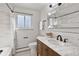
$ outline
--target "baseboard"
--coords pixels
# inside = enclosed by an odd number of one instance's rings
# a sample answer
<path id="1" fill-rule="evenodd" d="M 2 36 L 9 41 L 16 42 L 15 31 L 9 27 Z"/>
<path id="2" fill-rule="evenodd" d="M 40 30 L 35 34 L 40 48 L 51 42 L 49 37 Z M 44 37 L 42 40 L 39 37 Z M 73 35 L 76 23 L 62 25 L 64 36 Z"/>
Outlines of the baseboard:
<path id="1" fill-rule="evenodd" d="M 28 47 L 24 47 L 22 48 L 16 49 L 16 53 L 26 51 L 31 49 Z"/>

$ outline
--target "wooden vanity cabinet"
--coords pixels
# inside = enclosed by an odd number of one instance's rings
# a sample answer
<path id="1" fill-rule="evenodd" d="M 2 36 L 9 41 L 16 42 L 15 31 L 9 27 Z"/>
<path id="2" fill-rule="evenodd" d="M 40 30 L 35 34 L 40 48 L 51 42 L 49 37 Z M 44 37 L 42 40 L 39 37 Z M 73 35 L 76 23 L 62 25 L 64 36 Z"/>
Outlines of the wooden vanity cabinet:
<path id="1" fill-rule="evenodd" d="M 41 43 L 38 39 L 37 41 L 37 56 L 42 56 L 42 41 Z"/>
<path id="2" fill-rule="evenodd" d="M 43 43 L 41 41 L 37 40 L 37 56 L 60 56 L 58 53 L 53 50 Z"/>
<path id="3" fill-rule="evenodd" d="M 47 56 L 60 56 L 58 53 L 48 47 Z"/>

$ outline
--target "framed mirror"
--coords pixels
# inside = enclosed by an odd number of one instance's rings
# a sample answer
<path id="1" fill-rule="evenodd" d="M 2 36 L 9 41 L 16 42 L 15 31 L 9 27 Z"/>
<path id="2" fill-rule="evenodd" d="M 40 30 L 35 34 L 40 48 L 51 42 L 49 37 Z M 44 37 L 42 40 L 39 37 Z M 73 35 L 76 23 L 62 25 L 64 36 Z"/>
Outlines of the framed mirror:
<path id="1" fill-rule="evenodd" d="M 78 9 L 79 4 L 67 3 L 63 3 L 62 5 L 57 7 L 56 9 L 51 12 L 51 13 L 56 10 L 57 11 L 53 14 L 49 16 L 48 17 L 48 28 L 50 26 L 53 30 L 54 28 L 57 29 L 73 29 L 78 28 L 79 30 L 79 19 L 78 21 L 79 17 L 79 7 Z M 51 17 L 52 21 L 50 19 Z M 52 23 L 52 27 L 51 25 Z"/>

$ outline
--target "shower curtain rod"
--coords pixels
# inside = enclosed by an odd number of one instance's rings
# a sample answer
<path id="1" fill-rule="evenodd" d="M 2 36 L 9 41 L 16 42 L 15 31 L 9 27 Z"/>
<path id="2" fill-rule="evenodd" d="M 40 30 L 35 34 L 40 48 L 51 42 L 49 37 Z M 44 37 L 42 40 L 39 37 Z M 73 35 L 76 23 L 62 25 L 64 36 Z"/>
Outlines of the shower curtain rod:
<path id="1" fill-rule="evenodd" d="M 8 3 L 6 3 L 7 6 L 12 13 L 18 13 L 23 14 L 32 15 L 32 14 L 21 12 L 19 12 L 12 10 Z"/>
<path id="2" fill-rule="evenodd" d="M 8 3 L 5 3 L 6 5 L 12 13 L 14 12 L 11 8 Z"/>

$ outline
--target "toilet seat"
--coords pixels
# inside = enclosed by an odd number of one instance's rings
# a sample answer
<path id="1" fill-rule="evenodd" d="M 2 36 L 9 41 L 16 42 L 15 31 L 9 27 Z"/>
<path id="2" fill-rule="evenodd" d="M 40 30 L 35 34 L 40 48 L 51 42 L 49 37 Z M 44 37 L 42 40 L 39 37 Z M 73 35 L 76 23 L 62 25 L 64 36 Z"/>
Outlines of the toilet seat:
<path id="1" fill-rule="evenodd" d="M 37 52 L 36 48 L 37 46 L 37 42 L 33 42 L 28 45 L 30 49 L 30 55 L 32 56 L 36 56 L 37 55 L 36 50 Z"/>

